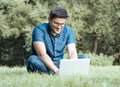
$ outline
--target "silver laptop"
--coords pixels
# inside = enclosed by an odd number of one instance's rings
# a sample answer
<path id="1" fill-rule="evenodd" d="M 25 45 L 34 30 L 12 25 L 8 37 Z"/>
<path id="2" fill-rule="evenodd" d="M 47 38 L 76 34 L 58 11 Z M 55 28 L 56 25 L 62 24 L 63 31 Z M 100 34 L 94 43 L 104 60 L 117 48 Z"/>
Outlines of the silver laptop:
<path id="1" fill-rule="evenodd" d="M 59 74 L 62 75 L 67 75 L 80 74 L 88 74 L 89 73 L 90 59 L 88 58 L 84 58 L 86 59 L 64 59 L 60 60 L 60 69 Z"/>

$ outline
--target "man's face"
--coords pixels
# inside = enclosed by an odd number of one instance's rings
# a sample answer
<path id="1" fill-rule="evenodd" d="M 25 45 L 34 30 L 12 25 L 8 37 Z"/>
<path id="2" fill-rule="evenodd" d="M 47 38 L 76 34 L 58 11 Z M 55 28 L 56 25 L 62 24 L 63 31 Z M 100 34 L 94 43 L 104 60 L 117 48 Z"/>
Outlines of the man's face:
<path id="1" fill-rule="evenodd" d="M 50 19 L 49 17 L 50 26 L 52 30 L 51 32 L 55 34 L 59 34 L 64 26 L 66 19 L 64 18 L 58 18 Z"/>

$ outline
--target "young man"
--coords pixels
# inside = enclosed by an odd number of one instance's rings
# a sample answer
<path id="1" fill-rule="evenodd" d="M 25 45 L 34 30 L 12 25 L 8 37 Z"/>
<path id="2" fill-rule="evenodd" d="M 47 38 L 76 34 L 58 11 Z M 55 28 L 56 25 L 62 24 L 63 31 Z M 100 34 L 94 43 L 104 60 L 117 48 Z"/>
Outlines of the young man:
<path id="1" fill-rule="evenodd" d="M 59 63 L 62 58 L 63 60 L 64 52 L 64 48 L 67 47 L 67 51 L 68 51 L 69 58 L 73 58 L 76 59 L 77 57 L 77 53 L 75 44 L 75 40 L 73 31 L 70 27 L 66 25 L 66 20 L 68 17 L 67 11 L 64 8 L 60 7 L 56 7 L 51 10 L 48 18 L 49 22 L 47 23 L 43 23 L 35 27 L 32 34 L 32 41 L 31 54 L 27 61 L 27 70 L 31 72 L 37 71 L 41 73 L 50 73 L 51 71 L 55 73 L 58 73 L 59 69 Z"/>

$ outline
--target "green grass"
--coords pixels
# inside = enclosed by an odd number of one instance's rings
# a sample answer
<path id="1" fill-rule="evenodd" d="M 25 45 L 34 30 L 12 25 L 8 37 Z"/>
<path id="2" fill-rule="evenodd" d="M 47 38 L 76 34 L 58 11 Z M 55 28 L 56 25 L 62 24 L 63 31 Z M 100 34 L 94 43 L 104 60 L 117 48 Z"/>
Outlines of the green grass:
<path id="1" fill-rule="evenodd" d="M 120 66 L 90 66 L 90 70 L 88 75 L 77 75 L 67 76 L 51 75 L 47 75 L 45 74 L 41 75 L 37 73 L 28 73 L 25 68 L 26 67 L 18 67 L 10 68 L 2 66 L 0 68 L 0 87 L 119 87 L 120 85 Z"/>

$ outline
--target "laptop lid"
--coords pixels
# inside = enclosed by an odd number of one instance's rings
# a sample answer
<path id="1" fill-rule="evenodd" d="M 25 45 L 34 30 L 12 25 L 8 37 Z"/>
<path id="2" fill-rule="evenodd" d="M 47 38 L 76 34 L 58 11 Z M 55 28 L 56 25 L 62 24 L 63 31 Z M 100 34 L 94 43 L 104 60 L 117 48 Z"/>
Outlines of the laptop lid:
<path id="1" fill-rule="evenodd" d="M 66 75 L 79 74 L 88 74 L 89 70 L 90 60 L 89 58 L 84 58 L 86 59 L 64 59 L 60 60 L 60 69 L 59 74 L 62 75 Z"/>

